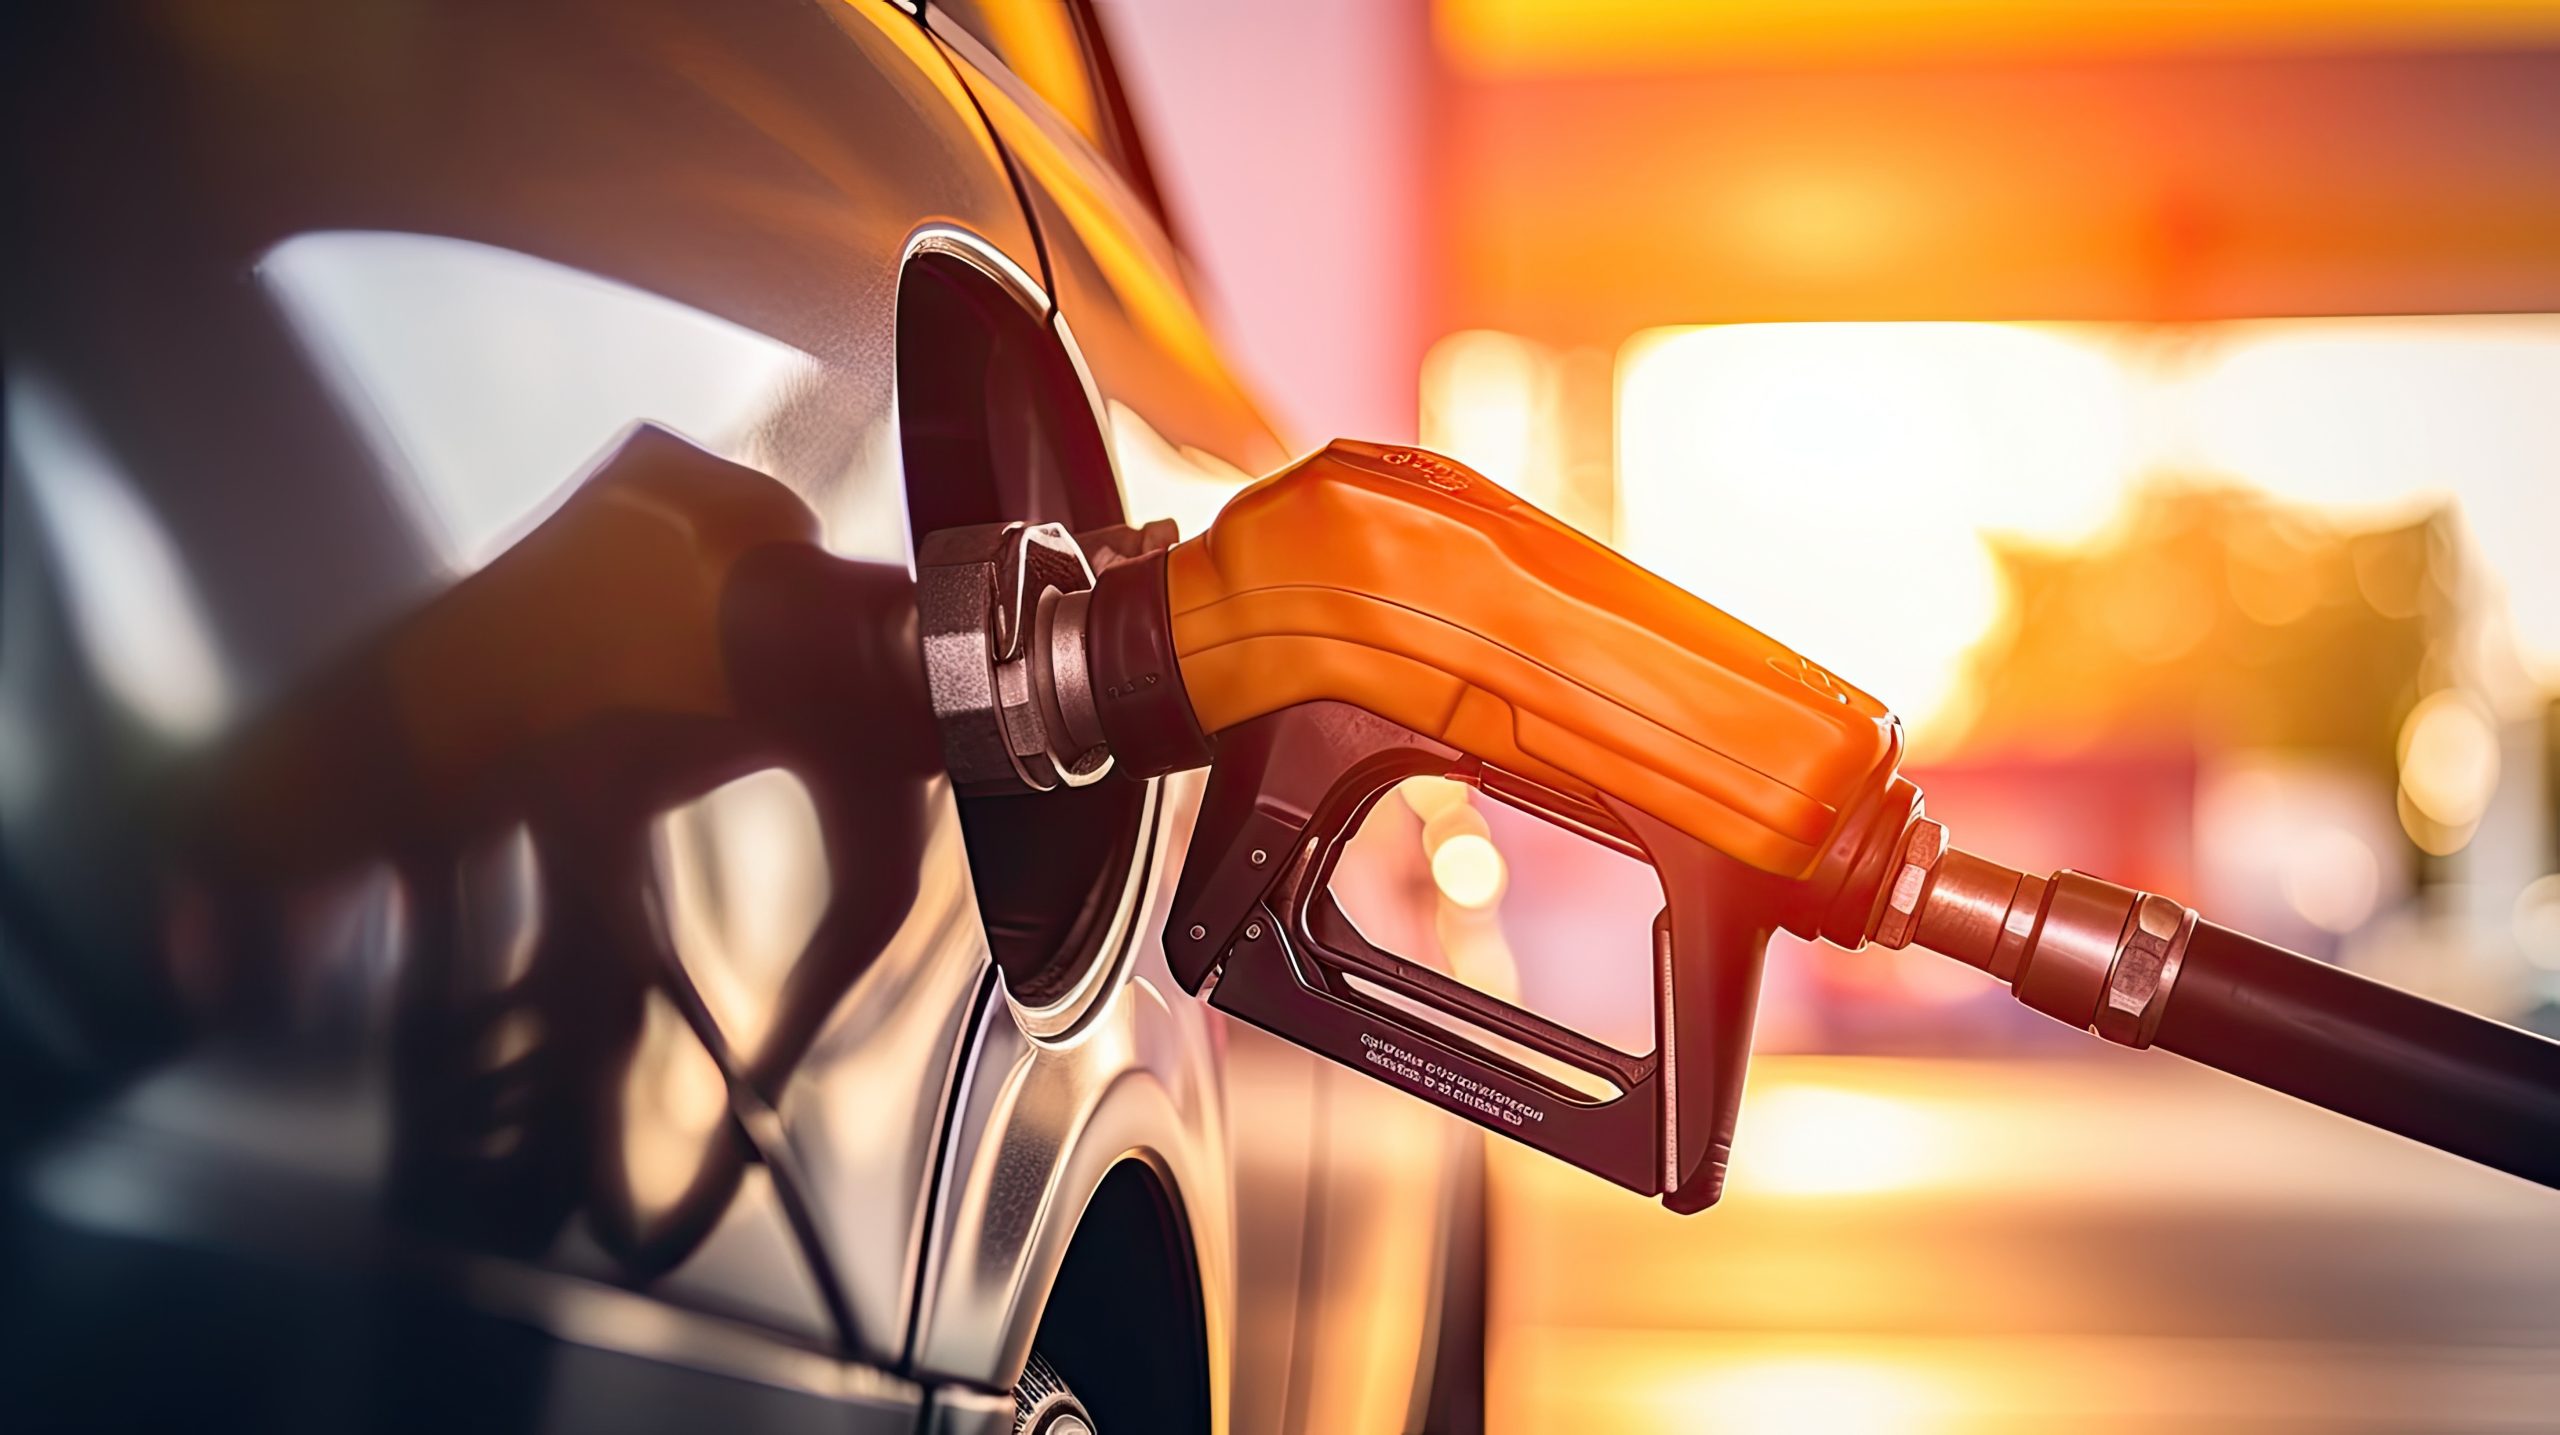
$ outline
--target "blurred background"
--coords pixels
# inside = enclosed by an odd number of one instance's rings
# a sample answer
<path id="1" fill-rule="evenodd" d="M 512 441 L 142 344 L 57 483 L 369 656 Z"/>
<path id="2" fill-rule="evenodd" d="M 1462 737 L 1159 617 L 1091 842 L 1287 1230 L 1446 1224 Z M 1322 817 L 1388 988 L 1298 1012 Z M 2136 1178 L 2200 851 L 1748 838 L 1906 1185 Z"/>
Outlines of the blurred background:
<path id="1" fill-rule="evenodd" d="M 1316 0 L 1286 7 L 1110 0 L 1103 5 L 1202 285 L 1281 428 L 1302 448 L 1339 433 L 1435 445 L 1833 668 L 1906 715 L 1914 774 L 1960 844 L 2029 871 L 2069 865 L 2192 900 L 2217 919 L 2461 1006 L 2560 1033 L 2560 5 L 2541 0 L 2230 0 L 2212 5 L 1981 0 Z M 2538 1190 L 2161 1057 L 2112 1052 L 2027 1013 L 1979 974 L 1921 954 L 1846 953 L 1780 940 L 1725 1206 L 1688 1221 L 1496 1142 L 1490 1400 L 1496 1430 L 2029 1431 L 2560 1429 L 2560 1205 Z M 1658 900 L 1648 873 L 1444 784 L 1417 784 L 1372 819 L 1343 898 L 1372 934 L 1637 1052 L 1651 1045 L 1642 938 Z"/>

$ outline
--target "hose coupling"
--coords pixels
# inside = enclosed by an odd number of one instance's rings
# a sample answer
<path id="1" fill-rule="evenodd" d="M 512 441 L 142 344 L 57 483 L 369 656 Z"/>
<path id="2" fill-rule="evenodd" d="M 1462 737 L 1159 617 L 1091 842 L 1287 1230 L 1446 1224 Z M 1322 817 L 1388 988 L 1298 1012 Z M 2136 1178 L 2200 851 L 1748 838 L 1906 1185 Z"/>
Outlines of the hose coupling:
<path id="1" fill-rule="evenodd" d="M 2180 903 L 2066 869 L 2041 879 L 1949 847 L 1942 825 L 1921 817 L 1910 824 L 1875 926 L 1874 941 L 1891 948 L 1915 944 L 1965 962 L 2006 981 L 2020 1002 L 2057 1020 L 2135 1049 L 2151 1046 L 2173 992 L 2198 915 Z"/>

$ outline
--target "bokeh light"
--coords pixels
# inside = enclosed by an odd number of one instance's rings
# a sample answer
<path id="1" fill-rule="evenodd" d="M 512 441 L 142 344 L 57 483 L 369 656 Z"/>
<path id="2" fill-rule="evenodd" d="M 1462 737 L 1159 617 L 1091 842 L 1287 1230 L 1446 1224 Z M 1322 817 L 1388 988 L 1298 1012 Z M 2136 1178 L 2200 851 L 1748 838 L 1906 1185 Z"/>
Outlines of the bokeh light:
<path id="1" fill-rule="evenodd" d="M 2277 495 L 2318 503 L 2370 523 L 2458 493 L 2468 517 L 2467 536 L 2507 590 L 2518 635 L 2532 655 L 2560 657 L 2560 566 L 2547 561 L 2549 538 L 2560 526 L 2560 488 L 2550 468 L 2560 436 L 2560 318 L 2541 315 L 2269 321 L 2232 325 L 2187 381 L 2185 434 L 2200 465 L 2239 475 Z"/>
<path id="2" fill-rule="evenodd" d="M 1919 1185 L 1942 1172 L 1948 1136 L 1925 1105 L 1893 1096 L 1813 1081 L 1771 1081 L 1755 1085 L 1749 1110 L 1746 1161 L 1738 1161 L 1733 1179 L 1737 1190 L 1787 1197 L 1867 1195 Z"/>
<path id="3" fill-rule="evenodd" d="M 1993 621 L 1999 599 L 1995 570 L 1980 533 L 1993 528 L 2058 540 L 2085 533 L 2103 518 L 2133 470 L 2132 416 L 2118 374 L 2102 350 L 2064 330 L 1981 324 L 1778 324 L 1663 330 L 1631 342 L 1620 360 L 1618 442 L 1628 554 L 1769 632 L 1925 725 L 1955 686 L 1959 656 Z"/>
<path id="4" fill-rule="evenodd" d="M 2379 863 L 2371 848 L 2356 834 L 2339 826 L 2320 826 L 2305 836 L 2285 855 L 2282 887 L 2285 897 L 2298 914 L 2318 928 L 2331 933 L 2348 933 L 2362 925 L 2375 909 L 2381 886 Z"/>
<path id="5" fill-rule="evenodd" d="M 2560 874 L 2546 874 L 2530 883 L 2519 893 L 2514 906 L 2514 936 L 2525 959 L 2542 970 L 2560 972 Z"/>
<path id="6" fill-rule="evenodd" d="M 1551 360 L 1541 347 L 1507 333 L 1478 330 L 1450 335 L 1436 344 L 1422 362 L 1420 426 L 1424 444 L 1458 457 L 1500 485 L 1534 499 L 1556 477 L 1551 448 L 1553 385 Z"/>
<path id="7" fill-rule="evenodd" d="M 2448 689 L 2428 696 L 2412 710 L 2401 730 L 2398 746 L 2401 792 L 2415 812 L 2436 830 L 2466 834 L 2479 820 L 2495 788 L 2499 770 L 2498 736 L 2489 718 L 2472 696 Z M 2428 846 L 2420 830 L 2410 835 Z"/>
<path id="8" fill-rule="evenodd" d="M 1711 1368 L 1682 1384 L 1674 1398 L 1679 1408 L 1691 1412 L 1714 1411 L 1711 1429 L 1736 1435 L 1927 1435 L 1950 1430 L 1956 1404 L 1939 1378 L 1917 1361 L 1890 1362 L 1847 1354 L 1809 1353 L 1766 1356 Z"/>
<path id="9" fill-rule="evenodd" d="M 1487 835 L 1464 831 L 1440 843 L 1431 855 L 1431 870 L 1434 881 L 1445 897 L 1463 907 L 1477 909 L 1491 906 L 1501 898 L 1507 876 L 1503 858 Z"/>

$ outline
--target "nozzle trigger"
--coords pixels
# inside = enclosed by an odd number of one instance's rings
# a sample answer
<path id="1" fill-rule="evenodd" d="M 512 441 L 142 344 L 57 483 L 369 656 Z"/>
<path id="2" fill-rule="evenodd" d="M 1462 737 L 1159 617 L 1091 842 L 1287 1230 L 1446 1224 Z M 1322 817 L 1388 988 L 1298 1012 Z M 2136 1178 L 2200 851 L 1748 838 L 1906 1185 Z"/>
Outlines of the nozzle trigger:
<path id="1" fill-rule="evenodd" d="M 1483 765 L 1444 743 L 1344 703 L 1318 702 L 1285 709 L 1222 733 L 1164 938 L 1171 969 L 1184 986 L 1231 1015 L 1684 1212 L 1717 1200 L 1733 1135 L 1763 955 L 1784 895 L 1781 883 L 1610 797 L 1585 800 Z M 1591 960 L 1647 960 L 1654 971 L 1655 1050 L 1630 1055 L 1369 942 L 1335 902 L 1329 882 L 1344 845 L 1373 805 L 1407 777 L 1448 776 L 1652 865 L 1668 895 L 1648 954 L 1593 952 Z"/>

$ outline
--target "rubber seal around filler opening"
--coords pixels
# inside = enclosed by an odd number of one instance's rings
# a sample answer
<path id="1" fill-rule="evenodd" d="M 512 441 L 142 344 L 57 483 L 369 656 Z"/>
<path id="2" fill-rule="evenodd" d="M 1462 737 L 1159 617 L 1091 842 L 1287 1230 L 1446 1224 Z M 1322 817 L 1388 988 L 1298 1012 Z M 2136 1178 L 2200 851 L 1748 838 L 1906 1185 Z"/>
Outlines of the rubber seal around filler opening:
<path id="1" fill-rule="evenodd" d="M 1123 774 L 1148 777 L 1207 765 L 1213 751 L 1191 705 L 1173 644 L 1166 581 L 1166 550 L 1107 568 L 1098 579 L 1087 615 L 1087 651 L 1098 714 L 1110 751 Z"/>

